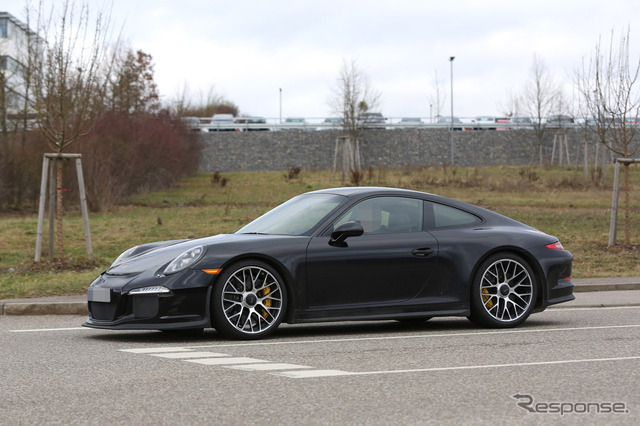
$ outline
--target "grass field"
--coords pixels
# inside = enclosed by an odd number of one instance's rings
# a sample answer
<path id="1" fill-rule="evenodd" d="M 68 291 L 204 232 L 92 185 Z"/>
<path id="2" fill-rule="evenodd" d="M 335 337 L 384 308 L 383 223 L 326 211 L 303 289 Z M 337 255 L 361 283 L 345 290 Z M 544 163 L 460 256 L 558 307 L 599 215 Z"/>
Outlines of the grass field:
<path id="1" fill-rule="evenodd" d="M 90 282 L 123 251 L 132 246 L 151 241 L 182 238 L 194 238 L 234 231 L 262 213 L 295 195 L 312 190 L 343 185 L 340 173 L 302 170 L 299 174 L 283 172 L 246 172 L 198 175 L 169 190 L 142 194 L 107 212 L 89 214 L 94 255 L 93 259 L 87 259 L 80 214 L 76 211 L 67 212 L 64 220 L 65 242 L 65 263 L 43 261 L 34 265 L 37 214 L 9 214 L 0 216 L 0 299 L 83 293 Z M 573 277 L 640 276 L 640 167 L 632 167 L 631 246 L 618 245 L 607 250 L 611 201 L 611 175 L 605 184 L 584 181 L 582 169 L 574 167 L 539 167 L 434 168 L 386 169 L 365 170 L 360 185 L 402 187 L 435 193 L 473 203 L 506 215 L 556 236 L 575 255 Z M 621 197 L 618 244 L 624 241 L 623 197 Z M 45 225 L 44 258 L 48 259 L 48 229 Z"/>

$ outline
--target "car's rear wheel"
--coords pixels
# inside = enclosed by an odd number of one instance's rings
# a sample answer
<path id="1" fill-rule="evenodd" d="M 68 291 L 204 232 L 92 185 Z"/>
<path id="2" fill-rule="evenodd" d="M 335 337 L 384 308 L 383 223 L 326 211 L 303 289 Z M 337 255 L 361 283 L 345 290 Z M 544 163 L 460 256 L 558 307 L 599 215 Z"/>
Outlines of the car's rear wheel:
<path id="1" fill-rule="evenodd" d="M 520 256 L 510 253 L 499 253 L 490 257 L 482 263 L 473 281 L 471 297 L 471 315 L 469 319 L 475 323 L 484 326 L 498 328 L 514 327 L 525 321 L 531 313 L 535 303 L 537 292 L 537 284 L 535 275 L 529 264 Z"/>
<path id="2" fill-rule="evenodd" d="M 275 269 L 263 262 L 254 260 L 240 262 L 225 268 L 219 277 L 213 291 L 211 307 L 213 325 L 218 332 L 227 337 L 239 339 L 258 339 L 266 336 L 274 332 L 281 322 L 285 314 L 287 297 L 286 290 L 283 280 Z"/>

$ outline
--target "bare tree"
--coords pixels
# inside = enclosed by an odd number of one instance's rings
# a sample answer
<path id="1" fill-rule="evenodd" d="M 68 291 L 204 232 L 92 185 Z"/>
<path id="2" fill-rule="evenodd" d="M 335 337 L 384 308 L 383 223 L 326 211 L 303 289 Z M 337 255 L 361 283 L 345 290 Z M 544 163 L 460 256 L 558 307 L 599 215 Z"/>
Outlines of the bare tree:
<path id="1" fill-rule="evenodd" d="M 238 116 L 239 112 L 239 107 L 216 92 L 214 87 L 210 87 L 205 93 L 200 89 L 194 96 L 186 83 L 180 88 L 178 88 L 178 93 L 169 101 L 170 105 L 170 110 L 179 116 L 210 117 L 218 113 L 224 113 Z"/>
<path id="2" fill-rule="evenodd" d="M 534 57 L 528 80 L 524 88 L 519 102 L 519 106 L 525 114 L 531 117 L 538 144 L 539 162 L 541 165 L 543 161 L 542 152 L 542 144 L 545 131 L 545 119 L 554 108 L 557 108 L 556 103 L 561 94 L 559 86 L 551 76 L 545 63 L 534 54 Z"/>
<path id="3" fill-rule="evenodd" d="M 333 112 L 342 117 L 344 130 L 347 135 L 355 140 L 359 137 L 363 126 L 360 118 L 362 114 L 368 111 L 373 111 L 379 107 L 380 93 L 371 86 L 369 77 L 358 66 L 355 60 L 351 59 L 350 63 L 344 60 L 337 79 L 329 104 Z"/>
<path id="4" fill-rule="evenodd" d="M 430 104 L 435 110 L 435 118 L 440 117 L 446 101 L 446 95 L 443 88 L 443 83 L 441 79 L 439 79 L 437 69 L 434 73 L 434 78 L 432 86 L 432 91 L 430 95 Z"/>
<path id="5" fill-rule="evenodd" d="M 640 58 L 632 63 L 629 52 L 630 28 L 621 34 L 619 42 L 615 46 L 614 32 L 611 33 L 609 44 L 604 46 L 600 38 L 589 60 L 584 59 L 575 77 L 576 85 L 582 98 L 582 103 L 587 118 L 594 124 L 588 127 L 596 136 L 601 143 L 614 153 L 624 158 L 628 158 L 634 155 L 640 147 L 640 139 L 636 137 L 640 115 L 640 91 L 637 84 L 640 70 Z M 630 245 L 630 207 L 629 162 L 623 163 L 625 170 L 625 244 Z"/>
<path id="6" fill-rule="evenodd" d="M 342 180 L 348 175 L 356 185 L 360 182 L 362 175 L 360 168 L 359 138 L 368 121 L 363 115 L 367 112 L 378 108 L 380 94 L 372 86 L 368 76 L 357 65 L 356 61 L 352 59 L 349 63 L 344 59 L 329 104 L 334 113 L 342 117 L 342 125 L 345 135 L 337 139 L 334 157 L 334 173 L 336 166 L 336 162 L 339 152 L 342 152 L 343 165 Z"/>
<path id="7" fill-rule="evenodd" d="M 511 90 L 507 90 L 506 101 L 498 105 L 498 109 L 500 109 L 505 116 L 510 117 L 515 117 L 520 116 L 522 107 L 520 105 L 522 101 L 522 97 L 518 94 L 514 94 Z"/>
<path id="8" fill-rule="evenodd" d="M 27 10 L 28 17 L 35 16 L 35 28 L 37 39 L 45 41 L 33 43 L 30 47 L 31 59 L 33 63 L 33 107 L 37 115 L 37 126 L 56 153 L 62 154 L 68 146 L 90 132 L 95 121 L 104 108 L 104 97 L 116 49 L 110 50 L 111 42 L 110 15 L 99 9 L 94 16 L 85 0 L 78 4 L 73 0 L 65 0 L 60 3 L 52 5 L 47 9 L 41 0 L 36 10 Z M 57 196 L 56 212 L 57 216 L 57 244 L 60 260 L 64 257 L 62 222 L 63 207 L 62 200 L 62 193 L 59 189 Z M 56 174 L 57 188 L 62 189 L 62 162 L 58 160 Z M 29 18 L 29 24 L 34 22 Z"/>

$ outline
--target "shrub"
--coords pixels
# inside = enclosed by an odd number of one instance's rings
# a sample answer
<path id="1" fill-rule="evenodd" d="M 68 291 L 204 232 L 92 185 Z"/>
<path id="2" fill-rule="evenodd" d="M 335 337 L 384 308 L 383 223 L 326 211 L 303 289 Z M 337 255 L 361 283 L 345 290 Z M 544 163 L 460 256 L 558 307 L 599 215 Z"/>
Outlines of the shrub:
<path id="1" fill-rule="evenodd" d="M 119 113 L 109 113 L 98 122 L 90 137 L 84 140 L 77 151 L 83 154 L 83 166 L 89 206 L 92 211 L 99 211 L 121 202 L 127 197 L 138 192 L 166 188 L 183 178 L 193 174 L 197 171 L 201 148 L 197 135 L 188 132 L 179 121 L 163 114 L 158 115 L 142 113 L 131 116 Z"/>
<path id="2" fill-rule="evenodd" d="M 18 132 L 1 135 L 2 141 L 0 145 L 0 211 L 13 210 L 33 209 L 37 204 L 40 186 L 43 153 L 47 152 L 47 145 L 38 131 L 28 131 L 23 133 Z"/>

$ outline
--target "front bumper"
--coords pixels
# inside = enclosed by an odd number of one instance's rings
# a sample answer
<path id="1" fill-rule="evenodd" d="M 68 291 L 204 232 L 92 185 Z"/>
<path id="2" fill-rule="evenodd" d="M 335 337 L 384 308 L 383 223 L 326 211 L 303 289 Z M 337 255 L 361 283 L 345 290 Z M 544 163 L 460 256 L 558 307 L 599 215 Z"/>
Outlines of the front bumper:
<path id="1" fill-rule="evenodd" d="M 139 277 L 102 275 L 94 280 L 88 293 L 89 318 L 81 325 L 92 328 L 124 330 L 128 329 L 171 330 L 211 327 L 209 305 L 211 294 L 211 276 L 199 271 L 187 271 L 176 276 L 158 278 L 148 285 L 163 285 L 171 291 L 167 293 L 154 293 L 132 294 L 128 292 L 134 288 L 146 287 L 144 282 L 141 283 Z M 185 281 L 190 286 L 185 286 Z"/>

